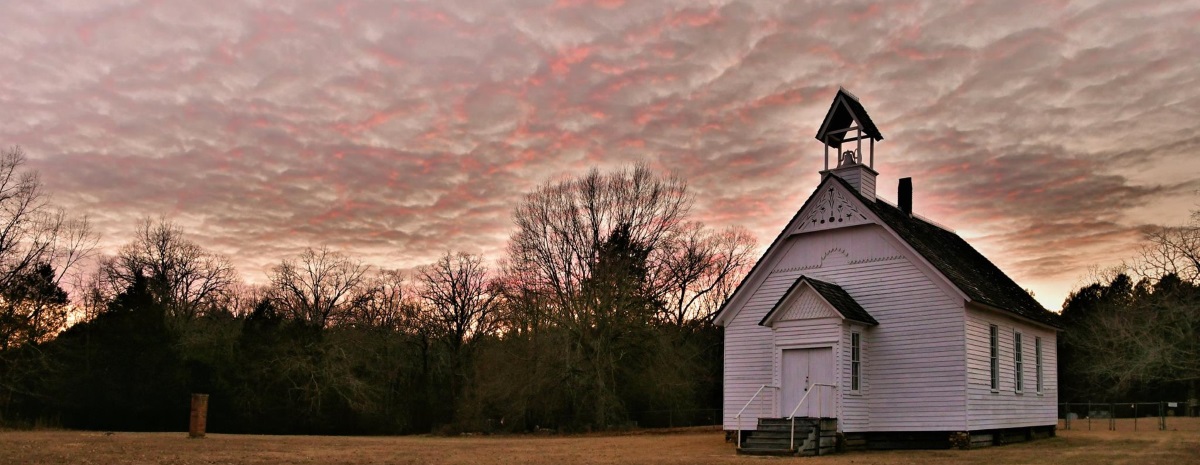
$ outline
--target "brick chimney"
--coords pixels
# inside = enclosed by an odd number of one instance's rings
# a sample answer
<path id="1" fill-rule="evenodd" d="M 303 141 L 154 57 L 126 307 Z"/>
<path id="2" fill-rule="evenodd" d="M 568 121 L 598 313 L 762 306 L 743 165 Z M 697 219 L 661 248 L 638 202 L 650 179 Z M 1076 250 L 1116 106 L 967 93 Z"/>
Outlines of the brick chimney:
<path id="1" fill-rule="evenodd" d="M 903 212 L 911 216 L 912 214 L 912 196 L 913 192 L 912 179 L 911 177 L 907 177 L 899 179 L 898 194 L 898 206 Z"/>

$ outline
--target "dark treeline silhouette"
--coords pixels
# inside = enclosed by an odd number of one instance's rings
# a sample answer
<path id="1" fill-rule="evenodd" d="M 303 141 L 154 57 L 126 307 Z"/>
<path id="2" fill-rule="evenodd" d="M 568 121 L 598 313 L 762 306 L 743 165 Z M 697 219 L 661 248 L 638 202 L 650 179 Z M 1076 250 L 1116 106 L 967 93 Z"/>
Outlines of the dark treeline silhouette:
<path id="1" fill-rule="evenodd" d="M 1060 402 L 1120 402 L 1192 400 L 1198 398 L 1200 383 L 1200 211 L 1195 211 L 1190 225 L 1158 228 L 1148 232 L 1138 257 L 1130 263 L 1098 274 L 1094 282 L 1071 293 L 1063 305 L 1062 318 L 1065 330 L 1059 339 Z"/>
<path id="2" fill-rule="evenodd" d="M 84 220 L 71 220 L 44 202 L 36 176 L 22 174 L 19 149 L 6 154 L 7 177 L 0 177 L 0 192 L 23 191 L 37 221 L 25 220 L 22 238 L 0 246 L 0 425 L 122 430 L 183 430 L 187 426 L 189 393 L 209 393 L 208 430 L 217 432 L 358 434 L 478 431 L 586 430 L 655 424 L 663 411 L 686 413 L 720 407 L 721 334 L 709 318 L 747 270 L 754 243 L 743 229 L 716 231 L 688 219 L 692 200 L 682 179 L 657 175 L 643 166 L 548 183 L 528 194 L 513 212 L 517 225 L 504 260 L 493 266 L 468 253 L 447 252 L 434 262 L 410 271 L 375 269 L 333 249 L 312 247 L 271 267 L 267 285 L 245 285 L 227 259 L 192 242 L 178 226 L 165 219 L 144 219 L 126 245 L 85 273 L 76 264 L 96 241 Z M 70 269 L 77 277 L 69 297 L 61 281 Z"/>

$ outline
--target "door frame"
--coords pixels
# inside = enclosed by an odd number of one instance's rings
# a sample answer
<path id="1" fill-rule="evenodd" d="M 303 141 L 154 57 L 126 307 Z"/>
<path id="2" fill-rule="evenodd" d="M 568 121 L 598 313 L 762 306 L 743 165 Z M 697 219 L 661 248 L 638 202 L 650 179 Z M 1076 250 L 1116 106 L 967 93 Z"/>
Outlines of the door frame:
<path id="1" fill-rule="evenodd" d="M 840 358 L 839 356 L 840 342 L 806 343 L 778 343 L 774 344 L 773 357 L 773 384 L 780 387 L 776 402 L 776 410 L 781 417 L 789 412 L 782 412 L 783 388 L 783 354 L 784 350 L 807 349 L 831 349 L 832 373 L 833 377 L 832 384 L 839 386 L 834 391 L 834 418 L 840 418 L 841 396 L 840 370 L 838 368 Z"/>

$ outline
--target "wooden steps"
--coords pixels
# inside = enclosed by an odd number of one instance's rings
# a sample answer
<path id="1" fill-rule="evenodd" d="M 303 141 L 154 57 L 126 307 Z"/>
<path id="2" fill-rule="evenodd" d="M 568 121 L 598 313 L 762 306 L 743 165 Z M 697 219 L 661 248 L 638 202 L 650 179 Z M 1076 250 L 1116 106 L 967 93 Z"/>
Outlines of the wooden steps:
<path id="1" fill-rule="evenodd" d="M 740 455 L 765 455 L 784 456 L 799 455 L 804 456 L 832 454 L 835 450 L 836 419 L 796 418 L 794 422 L 794 441 L 795 449 L 793 449 L 793 420 L 784 418 L 759 418 L 757 430 L 743 433 L 743 442 L 737 452 Z"/>

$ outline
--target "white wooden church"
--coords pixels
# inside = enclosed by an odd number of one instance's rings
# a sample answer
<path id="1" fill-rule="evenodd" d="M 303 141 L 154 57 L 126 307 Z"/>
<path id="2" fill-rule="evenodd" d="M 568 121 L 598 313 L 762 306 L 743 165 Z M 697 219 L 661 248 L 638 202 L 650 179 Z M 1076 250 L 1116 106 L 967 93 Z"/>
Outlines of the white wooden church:
<path id="1" fill-rule="evenodd" d="M 954 232 L 912 213 L 912 179 L 901 179 L 896 205 L 877 196 L 873 145 L 883 137 L 857 98 L 844 90 L 839 90 L 816 136 L 825 146 L 825 168 L 817 187 L 721 309 L 714 321 L 724 328 L 724 388 L 723 425 L 743 453 L 828 453 L 840 437 L 845 446 L 873 448 L 975 446 L 1053 435 L 1057 420 L 1056 317 Z M 829 167 L 832 148 L 836 166 Z"/>

